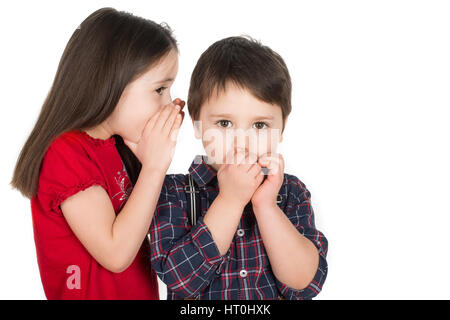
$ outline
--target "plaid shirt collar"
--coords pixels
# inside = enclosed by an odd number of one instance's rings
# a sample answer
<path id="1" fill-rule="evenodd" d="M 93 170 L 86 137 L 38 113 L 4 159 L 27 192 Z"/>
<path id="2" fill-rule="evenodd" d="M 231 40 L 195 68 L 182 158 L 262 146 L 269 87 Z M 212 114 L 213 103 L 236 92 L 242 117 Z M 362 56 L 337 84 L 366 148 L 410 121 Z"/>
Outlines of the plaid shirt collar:
<path id="1" fill-rule="evenodd" d="M 188 170 L 191 175 L 198 186 L 202 187 L 208 185 L 213 182 L 217 175 L 215 169 L 211 167 L 211 166 L 207 164 L 208 158 L 206 155 L 196 155 Z"/>

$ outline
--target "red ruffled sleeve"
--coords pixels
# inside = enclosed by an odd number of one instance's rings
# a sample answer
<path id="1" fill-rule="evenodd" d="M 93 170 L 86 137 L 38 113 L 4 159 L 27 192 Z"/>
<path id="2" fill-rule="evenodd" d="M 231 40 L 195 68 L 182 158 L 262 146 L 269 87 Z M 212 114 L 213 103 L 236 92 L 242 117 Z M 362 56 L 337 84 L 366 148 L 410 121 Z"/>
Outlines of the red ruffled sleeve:
<path id="1" fill-rule="evenodd" d="M 84 190 L 93 185 L 100 185 L 107 191 L 107 187 L 105 178 L 99 166 L 89 154 L 87 146 L 83 145 L 83 141 L 73 136 L 67 135 L 62 135 L 53 141 L 46 153 L 43 160 L 40 173 L 38 191 L 38 196 L 48 205 L 48 209 L 55 212 L 60 212 L 59 206 L 64 200 L 80 191 Z"/>

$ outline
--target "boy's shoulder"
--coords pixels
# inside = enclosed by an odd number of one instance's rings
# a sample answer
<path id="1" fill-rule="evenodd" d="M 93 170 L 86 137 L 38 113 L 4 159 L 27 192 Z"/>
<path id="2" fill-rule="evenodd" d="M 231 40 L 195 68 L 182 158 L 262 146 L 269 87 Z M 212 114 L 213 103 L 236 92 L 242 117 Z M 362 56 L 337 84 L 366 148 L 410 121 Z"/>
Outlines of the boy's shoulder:
<path id="1" fill-rule="evenodd" d="M 164 180 L 162 187 L 160 196 L 160 200 L 176 201 L 183 198 L 182 194 L 185 193 L 186 177 L 184 174 L 166 174 Z"/>
<path id="2" fill-rule="evenodd" d="M 284 173 L 284 178 L 283 185 L 285 185 L 291 188 L 295 188 L 303 191 L 307 189 L 305 184 L 296 176 L 292 174 L 286 173 Z"/>
<path id="3" fill-rule="evenodd" d="M 184 189 L 184 187 L 187 181 L 186 180 L 186 175 L 184 174 L 166 174 L 165 177 L 164 182 L 164 186 L 171 188 L 179 189 L 182 188 Z"/>
<path id="4" fill-rule="evenodd" d="M 284 181 L 279 193 L 283 196 L 285 196 L 288 201 L 292 201 L 299 202 L 309 201 L 310 193 L 305 184 L 297 176 L 288 173 L 284 173 Z"/>

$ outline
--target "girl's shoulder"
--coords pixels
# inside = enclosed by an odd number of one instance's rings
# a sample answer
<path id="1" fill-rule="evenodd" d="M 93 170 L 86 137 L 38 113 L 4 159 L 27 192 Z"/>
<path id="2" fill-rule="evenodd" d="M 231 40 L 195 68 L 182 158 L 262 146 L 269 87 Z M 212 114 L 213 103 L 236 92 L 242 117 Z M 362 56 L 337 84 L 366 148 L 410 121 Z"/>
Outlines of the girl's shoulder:
<path id="1" fill-rule="evenodd" d="M 89 147 L 89 142 L 78 133 L 71 132 L 67 132 L 62 134 L 52 141 L 44 156 L 40 170 L 37 194 L 42 203 L 45 203 L 49 210 L 59 211 L 59 205 L 68 197 L 93 185 L 99 185 L 108 190 L 106 181 L 101 164 L 93 154 Z"/>
<path id="2" fill-rule="evenodd" d="M 99 147 L 106 146 L 115 145 L 115 140 L 113 136 L 105 140 L 99 139 L 92 137 L 83 131 L 77 130 L 72 130 L 63 133 L 54 139 L 50 145 L 49 149 L 52 148 L 63 148 L 61 149 L 70 148 L 81 148 L 87 146 L 92 146 Z"/>
<path id="3" fill-rule="evenodd" d="M 115 142 L 114 136 L 106 140 L 93 138 L 83 131 L 73 130 L 61 134 L 51 142 L 44 155 L 42 166 L 46 163 L 50 163 L 53 165 L 57 163 L 65 164 L 72 163 L 76 166 L 77 164 L 89 167 L 86 163 L 86 161 L 95 161 L 93 160 L 102 158 L 102 151 L 107 149 L 103 147 L 113 146 L 114 148 Z"/>
<path id="4" fill-rule="evenodd" d="M 90 151 L 89 144 L 86 138 L 83 138 L 81 132 L 70 131 L 61 134 L 52 141 L 46 151 L 42 163 L 42 167 L 49 166 L 57 166 L 62 163 L 66 165 L 66 167 L 68 163 L 75 163 L 79 162 L 82 158 L 90 158 Z"/>
<path id="5" fill-rule="evenodd" d="M 79 133 L 73 132 L 67 132 L 62 134 L 52 141 L 45 154 L 41 164 L 38 187 L 38 193 L 51 193 L 52 198 L 67 194 L 67 189 L 71 193 L 84 189 L 90 185 L 94 184 L 105 185 L 105 180 L 100 164 L 93 155 L 88 142 Z"/>

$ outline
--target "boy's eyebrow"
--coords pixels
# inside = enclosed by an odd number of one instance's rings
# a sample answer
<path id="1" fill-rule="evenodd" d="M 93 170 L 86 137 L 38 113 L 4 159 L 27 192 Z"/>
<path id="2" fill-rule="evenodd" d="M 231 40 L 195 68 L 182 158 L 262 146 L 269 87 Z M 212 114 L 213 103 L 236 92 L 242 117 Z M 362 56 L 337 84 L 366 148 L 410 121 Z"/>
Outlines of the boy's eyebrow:
<path id="1" fill-rule="evenodd" d="M 217 114 L 211 114 L 210 117 L 218 117 L 231 118 L 234 116 L 231 114 L 224 113 L 221 113 Z M 269 115 L 266 115 L 262 116 L 257 116 L 252 120 L 262 120 L 264 119 L 269 120 L 273 120 L 274 118 L 274 116 Z"/>
<path id="2" fill-rule="evenodd" d="M 234 116 L 231 114 L 220 113 L 218 114 L 211 114 L 210 117 L 223 117 L 230 118 Z"/>
<path id="3" fill-rule="evenodd" d="M 266 115 L 268 116 L 263 116 L 255 117 L 254 120 L 265 120 L 263 119 L 269 120 L 273 120 L 274 118 L 274 116 L 272 116 Z"/>

